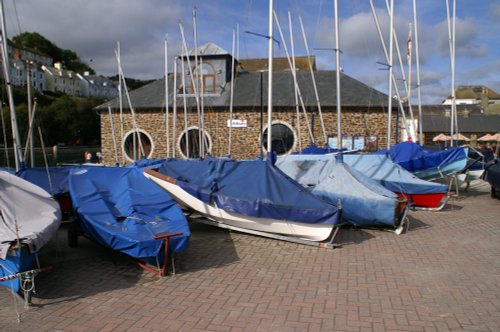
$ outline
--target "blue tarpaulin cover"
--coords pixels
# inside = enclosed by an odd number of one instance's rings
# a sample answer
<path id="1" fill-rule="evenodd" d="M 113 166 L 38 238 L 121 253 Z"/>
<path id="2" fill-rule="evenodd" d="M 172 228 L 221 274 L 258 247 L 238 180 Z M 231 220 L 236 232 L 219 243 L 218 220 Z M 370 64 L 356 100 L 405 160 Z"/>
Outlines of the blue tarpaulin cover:
<path id="1" fill-rule="evenodd" d="M 85 166 L 55 166 L 53 167 L 48 167 L 48 169 L 44 167 L 24 168 L 17 172 L 16 175 L 42 188 L 54 196 L 56 196 L 67 193 L 69 190 L 68 185 L 69 175 L 72 170 L 85 169 Z M 50 183 L 49 180 L 49 174 L 50 176 Z"/>
<path id="2" fill-rule="evenodd" d="M 181 210 L 168 194 L 168 193 L 149 180 L 138 170 L 134 168 L 104 167 L 90 167 L 82 169 L 75 169 L 70 173 L 69 182 L 69 189 L 74 209 L 80 219 L 82 230 L 90 237 L 102 245 L 124 253 L 136 258 L 146 259 L 158 256 L 163 242 L 152 237 L 170 233 L 183 232 L 182 236 L 171 237 L 170 248 L 174 253 L 183 251 L 187 248 L 190 232 L 187 222 Z"/>
<path id="3" fill-rule="evenodd" d="M 339 152 L 339 150 L 335 148 L 325 147 L 319 147 L 315 145 L 311 145 L 299 151 L 292 154 L 316 154 L 320 155 L 323 154 L 327 154 Z M 345 149 L 341 149 L 341 151 L 347 150 Z"/>
<path id="4" fill-rule="evenodd" d="M 377 226 L 390 227 L 397 226 L 398 221 L 396 209 L 398 202 L 397 195 L 383 186 L 340 161 L 335 156 L 321 155 L 291 155 L 278 158 L 277 166 L 286 174 L 304 186 L 310 189 L 312 193 L 330 202 L 340 201 L 343 209 L 342 220 L 352 225 L 363 227 L 373 227 Z"/>
<path id="5" fill-rule="evenodd" d="M 407 141 L 395 145 L 390 148 L 389 154 L 392 160 L 410 172 L 416 172 L 425 170 L 438 169 L 459 160 L 464 159 L 464 167 L 467 157 L 467 149 L 460 147 L 452 147 L 445 150 L 437 151 L 431 151 L 423 148 L 416 143 Z M 382 150 L 377 153 L 380 154 L 386 154 L 387 150 Z"/>
<path id="6" fill-rule="evenodd" d="M 191 160 L 167 159 L 161 168 L 159 168 L 159 172 L 176 179 L 178 185 L 193 196 L 206 203 L 214 202 L 223 210 L 249 216 L 307 223 L 330 224 L 338 224 L 339 215 L 337 207 L 314 196 L 267 161 L 261 160 L 236 161 L 223 158 L 209 158 L 205 160 Z"/>
<path id="7" fill-rule="evenodd" d="M 448 189 L 447 185 L 423 180 L 404 169 L 385 155 L 373 154 L 352 154 L 343 156 L 344 162 L 356 170 L 373 179 L 378 181 L 386 188 L 394 192 L 409 194 L 419 194 L 446 193 Z"/>
<path id="8" fill-rule="evenodd" d="M 126 166 L 127 167 L 132 167 L 140 169 L 144 169 L 157 168 L 166 160 L 162 158 L 142 158 Z"/>

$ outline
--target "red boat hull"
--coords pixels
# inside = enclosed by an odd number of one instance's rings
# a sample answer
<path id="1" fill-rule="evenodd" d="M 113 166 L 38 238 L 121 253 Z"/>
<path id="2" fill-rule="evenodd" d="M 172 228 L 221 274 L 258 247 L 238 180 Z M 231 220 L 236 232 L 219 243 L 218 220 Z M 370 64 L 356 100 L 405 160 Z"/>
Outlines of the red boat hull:
<path id="1" fill-rule="evenodd" d="M 403 197 L 407 199 L 409 204 L 411 204 L 415 207 L 420 208 L 438 208 L 442 202 L 446 195 L 446 193 L 419 194 L 413 194 L 397 193 L 399 197 Z"/>

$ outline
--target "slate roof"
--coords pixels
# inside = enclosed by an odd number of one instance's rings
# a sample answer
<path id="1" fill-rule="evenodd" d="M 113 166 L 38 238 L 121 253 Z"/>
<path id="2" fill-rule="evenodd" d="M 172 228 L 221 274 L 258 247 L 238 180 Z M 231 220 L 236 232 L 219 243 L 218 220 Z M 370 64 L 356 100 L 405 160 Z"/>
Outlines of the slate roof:
<path id="1" fill-rule="evenodd" d="M 208 55 L 229 55 L 229 53 L 228 52 L 217 45 L 213 43 L 210 42 L 203 45 L 199 46 L 197 50 L 199 55 L 207 56 Z M 195 50 L 194 48 L 189 51 L 189 55 L 195 55 Z"/>
<path id="2" fill-rule="evenodd" d="M 372 107 L 376 108 L 387 107 L 387 95 L 382 93 L 347 75 L 341 74 L 341 98 L 342 106 L 358 107 L 366 109 Z M 249 108 L 260 107 L 260 92 L 261 88 L 260 81 L 261 73 L 255 72 L 239 72 L 235 80 L 234 95 L 234 108 L 242 107 Z M 134 110 L 146 109 L 165 108 L 164 91 L 164 77 L 129 93 Z M 273 106 L 278 107 L 294 107 L 295 103 L 293 78 L 291 72 L 277 72 L 273 74 Z M 316 71 L 315 74 L 321 107 L 331 107 L 336 106 L 336 86 L 335 71 Z M 310 72 L 298 72 L 297 77 L 304 103 L 306 107 L 313 108 L 317 106 Z M 230 85 L 228 82 L 219 96 L 205 96 L 204 101 L 205 106 L 212 108 L 225 110 L 229 107 Z M 263 104 L 267 107 L 267 73 L 262 73 Z M 109 103 L 114 108 L 118 107 L 118 99 L 113 99 Z M 187 97 L 189 105 L 194 105 L 194 97 Z M 173 77 L 169 74 L 169 82 L 170 90 L 173 85 Z M 127 98 L 123 98 L 123 107 L 128 108 Z M 108 102 L 95 109 L 107 109 Z M 182 99 L 179 95 L 178 106 L 182 104 Z M 170 98 L 170 107 L 172 107 L 172 92 Z"/>
<path id="3" fill-rule="evenodd" d="M 458 131 L 464 133 L 492 133 L 500 131 L 500 115 L 471 114 L 470 116 L 466 117 L 462 116 L 458 116 L 457 123 L 458 121 Z M 433 114 L 431 115 L 424 115 L 422 118 L 422 128 L 424 132 L 443 132 L 445 133 L 450 131 L 450 118 L 440 115 Z"/>
<path id="4" fill-rule="evenodd" d="M 240 66 L 243 70 L 248 72 L 267 71 L 268 67 L 268 58 L 261 58 L 259 59 L 241 59 L 238 61 Z M 287 57 L 274 57 L 273 60 L 273 72 L 284 71 L 290 71 L 290 66 Z M 306 56 L 295 56 L 295 66 L 298 72 L 303 71 L 310 72 L 309 62 L 309 58 Z M 311 56 L 310 59 L 314 71 L 316 71 L 316 60 L 315 56 Z"/>

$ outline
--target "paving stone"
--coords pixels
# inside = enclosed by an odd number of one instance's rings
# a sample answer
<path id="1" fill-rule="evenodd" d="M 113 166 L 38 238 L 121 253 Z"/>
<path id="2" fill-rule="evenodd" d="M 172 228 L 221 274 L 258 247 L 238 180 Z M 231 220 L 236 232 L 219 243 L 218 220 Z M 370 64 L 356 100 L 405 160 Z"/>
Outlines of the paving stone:
<path id="1" fill-rule="evenodd" d="M 4 288 L 0 288 L 0 331 L 314 331 L 500 331 L 500 200 L 490 198 L 488 186 L 477 183 L 439 212 L 410 211 L 410 232 L 398 236 L 389 232 L 361 229 L 342 229 L 337 242 L 342 246 L 333 250 L 305 246 L 192 224 L 192 237 L 188 251 L 176 257 L 176 274 L 160 279 L 140 270 L 126 258 L 89 242 L 83 242 L 79 248 L 71 249 L 65 245 L 66 234 L 59 235 L 56 243 L 41 254 L 42 263 L 53 265 L 53 272 L 40 274 L 36 279 L 37 293 L 33 299 L 33 307 L 28 311 Z M 18 323 L 16 310 L 22 315 Z"/>

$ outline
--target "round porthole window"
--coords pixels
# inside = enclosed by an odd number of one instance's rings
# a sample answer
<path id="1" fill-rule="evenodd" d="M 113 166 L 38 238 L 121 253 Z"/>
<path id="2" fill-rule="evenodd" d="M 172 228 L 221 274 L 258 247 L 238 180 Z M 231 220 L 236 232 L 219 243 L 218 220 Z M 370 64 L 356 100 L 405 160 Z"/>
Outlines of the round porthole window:
<path id="1" fill-rule="evenodd" d="M 294 148 L 296 139 L 295 134 L 292 128 L 287 123 L 283 122 L 276 122 L 272 124 L 272 137 L 271 142 L 272 146 L 272 151 L 279 155 L 287 154 Z M 263 146 L 266 151 L 268 151 L 267 146 L 268 133 L 268 129 L 266 128 L 263 133 L 262 138 Z"/>
<path id="2" fill-rule="evenodd" d="M 126 134 L 123 143 L 122 147 L 126 157 L 128 159 L 131 161 L 137 160 L 145 157 L 150 158 L 153 152 L 154 147 L 152 138 L 148 133 L 142 130 L 132 130 Z"/>
<path id="3" fill-rule="evenodd" d="M 209 153 L 211 150 L 212 144 L 210 135 L 205 131 L 202 132 L 197 126 L 189 128 L 180 135 L 178 142 L 178 147 L 182 154 L 184 158 L 199 158 L 201 155 L 201 146 L 200 137 L 203 142 L 204 153 Z"/>

